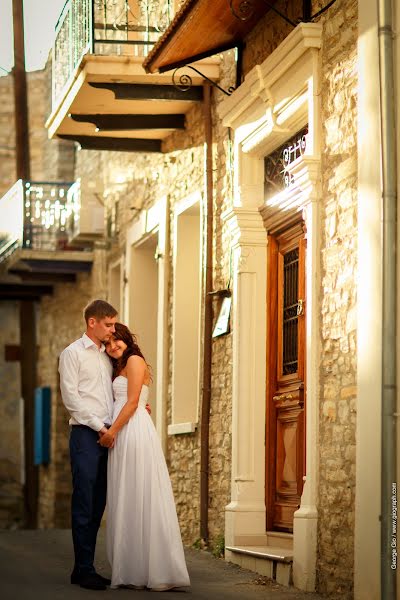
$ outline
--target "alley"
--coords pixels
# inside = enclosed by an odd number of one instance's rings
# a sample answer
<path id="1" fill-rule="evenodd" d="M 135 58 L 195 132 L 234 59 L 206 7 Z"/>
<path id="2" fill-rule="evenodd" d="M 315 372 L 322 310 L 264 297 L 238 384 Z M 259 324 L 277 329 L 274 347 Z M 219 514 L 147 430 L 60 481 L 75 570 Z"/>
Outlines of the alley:
<path id="1" fill-rule="evenodd" d="M 0 596 L 2 600 L 61 600 L 72 599 L 76 600 L 98 598 L 99 592 L 90 591 L 68 584 L 72 552 L 70 530 L 62 530 L 0 531 L 0 533 Z M 168 592 L 167 599 L 172 600 L 188 597 L 192 600 L 223 600 L 227 599 L 256 600 L 317 600 L 323 597 L 316 594 L 308 594 L 280 586 L 241 568 L 212 557 L 209 553 L 187 548 L 187 561 L 192 583 L 192 590 Z M 106 597 L 123 598 L 134 596 L 138 600 L 148 597 L 148 591 L 116 590 L 107 590 Z M 98 570 L 104 574 L 108 573 L 105 554 L 104 531 L 102 530 L 99 537 L 97 563 Z"/>

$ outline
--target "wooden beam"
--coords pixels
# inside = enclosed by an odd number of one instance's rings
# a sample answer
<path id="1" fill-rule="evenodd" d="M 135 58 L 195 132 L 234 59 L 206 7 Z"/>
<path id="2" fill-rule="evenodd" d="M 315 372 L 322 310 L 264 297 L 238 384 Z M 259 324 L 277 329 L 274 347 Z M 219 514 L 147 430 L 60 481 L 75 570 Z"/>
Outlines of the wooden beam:
<path id="1" fill-rule="evenodd" d="M 14 269 L 10 269 L 8 272 L 13 275 L 17 275 L 23 282 L 36 282 L 45 284 L 62 282 L 63 283 L 72 283 L 76 282 L 76 273 L 39 273 L 30 271 L 26 271 Z"/>
<path id="2" fill-rule="evenodd" d="M 21 358 L 21 349 L 20 345 L 12 344 L 6 344 L 4 347 L 4 358 L 5 362 L 19 362 Z"/>
<path id="3" fill-rule="evenodd" d="M 14 66 L 13 70 L 14 84 L 15 129 L 16 139 L 16 173 L 17 179 L 30 179 L 29 131 L 28 118 L 28 113 L 27 90 L 25 64 L 24 32 L 23 9 L 23 0 L 13 0 L 13 24 L 14 46 Z"/>
<path id="4" fill-rule="evenodd" d="M 211 56 L 218 53 L 221 49 L 235 46 L 237 42 L 244 39 L 247 35 L 257 24 L 262 16 L 269 11 L 276 0 L 271 0 L 270 4 L 263 0 L 254 0 L 250 2 L 235 3 L 224 0 L 187 0 L 175 17 L 172 23 L 155 44 L 143 62 L 143 67 L 146 72 L 168 71 L 181 64 L 190 64 L 200 57 Z"/>
<path id="5" fill-rule="evenodd" d="M 203 97 L 203 90 L 202 86 L 192 86 L 186 91 L 181 91 L 173 85 L 139 84 L 135 84 L 99 82 L 88 82 L 92 87 L 109 90 L 113 92 L 116 99 L 127 100 L 160 100 L 171 101 L 175 100 L 192 102 L 197 101 L 202 101 Z"/>
<path id="6" fill-rule="evenodd" d="M 221 46 L 214 46 L 206 51 L 202 52 L 197 55 L 192 56 L 190 59 L 190 64 L 195 62 L 238 47 L 242 44 L 242 40 L 238 39 L 233 40 Z M 159 72 L 162 73 L 173 70 L 178 69 L 183 69 L 179 72 L 179 76 L 183 75 L 183 70 L 185 66 L 189 66 L 187 58 L 182 60 L 178 60 L 174 63 L 172 63 L 167 66 L 159 68 Z M 199 65 L 199 71 L 201 71 L 201 67 Z M 191 71 L 188 71 L 189 76 Z"/>
<path id="7" fill-rule="evenodd" d="M 99 131 L 137 130 L 168 129 L 185 129 L 185 114 L 69 114 L 71 119 L 78 122 L 86 122 L 93 123 Z"/>
<path id="8" fill-rule="evenodd" d="M 92 266 L 92 262 L 83 260 L 79 261 L 57 260 L 24 259 L 23 259 L 22 263 L 30 269 L 30 272 L 43 275 L 49 274 L 52 275 L 56 273 L 61 275 L 64 274 L 70 274 L 86 272 L 90 272 Z M 19 271 L 19 273 L 25 272 L 27 271 Z"/>
<path id="9" fill-rule="evenodd" d="M 53 287 L 49 285 L 28 285 L 20 284 L 22 285 L 14 284 L 0 284 L 0 300 L 21 300 L 25 299 L 30 300 L 39 300 L 44 295 L 51 295 L 53 292 Z"/>
<path id="10" fill-rule="evenodd" d="M 129 138 L 123 138 L 103 137 L 89 136 L 69 135 L 63 134 L 58 136 L 60 138 L 75 141 L 80 145 L 82 149 L 95 150 L 124 151 L 122 152 L 161 152 L 161 140 Z"/>

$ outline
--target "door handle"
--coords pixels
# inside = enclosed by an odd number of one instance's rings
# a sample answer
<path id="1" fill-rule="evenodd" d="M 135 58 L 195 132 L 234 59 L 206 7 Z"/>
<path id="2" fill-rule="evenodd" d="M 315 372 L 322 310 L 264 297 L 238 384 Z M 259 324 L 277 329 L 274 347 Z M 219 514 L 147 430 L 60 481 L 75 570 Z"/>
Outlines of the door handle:
<path id="1" fill-rule="evenodd" d="M 306 302 L 302 299 L 299 299 L 297 305 L 297 316 L 302 316 L 304 313 L 304 302 Z"/>

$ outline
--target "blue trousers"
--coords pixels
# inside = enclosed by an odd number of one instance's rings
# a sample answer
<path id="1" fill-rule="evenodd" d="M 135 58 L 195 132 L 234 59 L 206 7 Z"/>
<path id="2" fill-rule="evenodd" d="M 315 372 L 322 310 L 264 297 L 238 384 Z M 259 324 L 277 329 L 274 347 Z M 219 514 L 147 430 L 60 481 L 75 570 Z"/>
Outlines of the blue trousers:
<path id="1" fill-rule="evenodd" d="M 96 540 L 106 503 L 107 483 L 107 467 L 108 449 L 101 446 L 97 443 L 99 438 L 98 433 L 88 427 L 79 425 L 71 427 L 70 442 L 70 453 L 73 487 L 71 512 L 72 520 L 72 533 L 75 557 L 74 574 L 81 574 L 94 573 L 94 561 Z"/>

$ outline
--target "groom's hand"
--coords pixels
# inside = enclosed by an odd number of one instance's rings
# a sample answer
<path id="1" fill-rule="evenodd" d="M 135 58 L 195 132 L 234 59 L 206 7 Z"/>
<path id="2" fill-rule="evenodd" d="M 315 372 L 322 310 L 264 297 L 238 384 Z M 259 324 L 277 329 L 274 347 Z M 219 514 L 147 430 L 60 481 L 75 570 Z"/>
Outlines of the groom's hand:
<path id="1" fill-rule="evenodd" d="M 111 448 L 114 446 L 115 440 L 115 435 L 106 430 L 106 432 L 102 435 L 101 436 L 98 441 L 99 444 L 104 447 Z"/>

